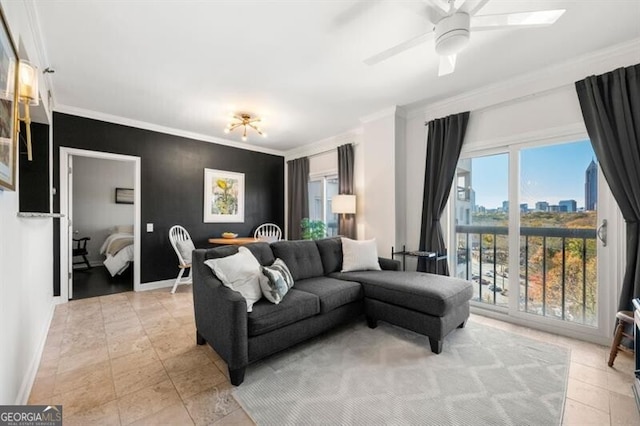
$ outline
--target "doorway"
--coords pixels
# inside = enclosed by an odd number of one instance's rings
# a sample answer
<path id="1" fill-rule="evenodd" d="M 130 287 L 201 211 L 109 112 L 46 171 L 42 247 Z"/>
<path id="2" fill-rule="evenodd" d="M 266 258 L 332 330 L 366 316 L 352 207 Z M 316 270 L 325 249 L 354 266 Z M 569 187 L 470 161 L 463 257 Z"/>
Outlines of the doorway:
<path id="1" fill-rule="evenodd" d="M 64 301 L 98 296 L 139 289 L 140 281 L 140 179 L 140 157 L 66 148 L 61 148 L 61 210 L 64 215 L 61 232 L 61 296 Z"/>

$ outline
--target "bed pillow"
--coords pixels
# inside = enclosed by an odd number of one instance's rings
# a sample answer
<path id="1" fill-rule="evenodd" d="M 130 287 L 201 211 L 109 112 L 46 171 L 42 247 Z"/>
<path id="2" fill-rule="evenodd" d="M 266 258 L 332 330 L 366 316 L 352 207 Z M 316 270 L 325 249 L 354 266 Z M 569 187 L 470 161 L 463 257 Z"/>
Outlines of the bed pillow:
<path id="1" fill-rule="evenodd" d="M 247 306 L 247 312 L 252 312 L 252 307 L 262 296 L 260 281 L 268 279 L 262 275 L 260 264 L 250 251 L 244 247 L 239 247 L 238 253 L 223 258 L 211 259 L 203 262 L 212 269 L 215 274 L 226 287 L 238 292 L 245 298 Z"/>
<path id="2" fill-rule="evenodd" d="M 191 239 L 188 240 L 180 241 L 176 241 L 176 246 L 182 258 L 186 264 L 192 264 L 192 253 L 195 247 Z"/>
<path id="3" fill-rule="evenodd" d="M 271 266 L 265 266 L 262 268 L 262 272 L 266 277 L 268 279 L 260 281 L 262 293 L 266 299 L 275 304 L 279 304 L 287 293 L 294 285 L 294 280 L 287 266 L 283 260 L 278 257 Z"/>
<path id="4" fill-rule="evenodd" d="M 343 263 L 341 272 L 359 271 L 368 270 L 381 270 L 380 266 L 378 262 L 377 248 L 375 239 L 358 241 L 346 238 L 342 238 Z"/>

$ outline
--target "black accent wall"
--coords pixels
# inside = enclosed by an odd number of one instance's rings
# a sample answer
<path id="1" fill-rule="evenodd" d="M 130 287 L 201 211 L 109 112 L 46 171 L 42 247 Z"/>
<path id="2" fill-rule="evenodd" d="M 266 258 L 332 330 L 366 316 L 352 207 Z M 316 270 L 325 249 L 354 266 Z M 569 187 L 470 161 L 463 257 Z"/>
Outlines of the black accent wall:
<path id="1" fill-rule="evenodd" d="M 50 202 L 49 193 L 50 189 L 49 178 L 49 126 L 44 124 L 35 123 L 31 123 L 32 157 L 32 161 L 28 161 L 26 141 L 26 129 L 24 123 L 20 122 L 19 151 L 19 212 L 33 212 L 50 213 Z"/>
<path id="2" fill-rule="evenodd" d="M 188 230 L 197 248 L 210 247 L 207 238 L 216 237 L 226 231 L 238 233 L 241 237 L 252 235 L 257 226 L 266 222 L 274 222 L 284 229 L 284 157 L 251 151 L 85 118 L 54 112 L 53 120 L 54 148 L 53 173 L 54 187 L 59 188 L 60 183 L 59 159 L 60 147 L 67 147 L 137 156 L 141 158 L 141 277 L 142 283 L 175 278 L 178 273 L 177 258 L 168 240 L 168 232 L 171 226 L 179 223 Z M 203 223 L 204 172 L 206 168 L 245 173 L 245 223 Z M 59 264 L 59 224 L 56 220 L 54 227 L 54 261 Z M 59 273 L 54 278 L 54 295 L 60 295 Z M 58 194 L 54 198 L 54 212 L 60 212 L 60 198 Z M 146 233 L 146 223 L 154 223 L 154 232 Z"/>

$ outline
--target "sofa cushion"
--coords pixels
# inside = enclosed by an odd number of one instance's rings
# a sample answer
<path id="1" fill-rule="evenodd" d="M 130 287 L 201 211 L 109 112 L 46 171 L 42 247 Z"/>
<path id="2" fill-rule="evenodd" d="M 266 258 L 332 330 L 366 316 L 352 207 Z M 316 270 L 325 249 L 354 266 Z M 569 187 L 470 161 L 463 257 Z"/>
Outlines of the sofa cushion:
<path id="1" fill-rule="evenodd" d="M 261 280 L 260 283 L 263 295 L 272 303 L 279 304 L 287 293 L 294 285 L 294 281 L 287 266 L 282 260 L 282 259 L 277 258 L 271 266 L 262 266 L 262 272 L 267 278 L 267 280 Z"/>
<path id="2" fill-rule="evenodd" d="M 316 244 L 318 248 L 323 266 L 323 270 L 325 275 L 335 272 L 340 271 L 342 267 L 343 254 L 342 249 L 342 242 L 340 237 L 334 237 L 332 238 L 328 238 L 316 240 Z"/>
<path id="3" fill-rule="evenodd" d="M 270 244 L 275 256 L 282 259 L 288 267 L 295 281 L 308 278 L 323 276 L 323 267 L 319 252 L 315 242 L 311 240 L 301 240 L 297 241 L 280 241 Z"/>
<path id="4" fill-rule="evenodd" d="M 265 242 L 258 242 L 254 243 L 251 243 L 244 245 L 254 256 L 262 266 L 270 265 L 274 262 L 275 258 L 269 244 Z M 226 257 L 237 253 L 239 246 L 235 245 L 224 245 L 208 249 L 205 255 L 205 260 Z"/>
<path id="5" fill-rule="evenodd" d="M 240 247 L 237 253 L 226 257 L 206 260 L 204 263 L 209 266 L 223 285 L 239 293 L 245 298 L 247 306 L 247 312 L 251 312 L 253 304 L 262 298 L 262 294 L 260 282 L 262 280 L 269 281 L 262 273 L 262 267 L 252 253 L 244 247 Z"/>
<path id="6" fill-rule="evenodd" d="M 331 277 L 360 282 L 363 286 L 365 297 L 379 300 L 431 315 L 441 317 L 447 313 L 453 308 L 467 302 L 473 296 L 473 290 L 470 282 L 461 279 L 438 275 L 419 272 L 399 271 L 362 271 L 358 272 L 338 273 L 331 274 Z"/>
<path id="7" fill-rule="evenodd" d="M 375 239 L 358 241 L 342 237 L 342 249 L 343 255 L 342 272 L 360 271 L 369 270 L 381 270 L 380 266 L 378 262 L 377 247 Z"/>
<path id="8" fill-rule="evenodd" d="M 294 288 L 290 290 L 278 305 L 269 302 L 265 299 L 263 299 L 253 305 L 253 311 L 247 315 L 248 321 L 248 336 L 258 336 L 320 313 L 320 302 L 318 297 L 308 292 L 299 291 Z"/>
<path id="9" fill-rule="evenodd" d="M 362 286 L 356 282 L 342 280 L 326 277 L 316 277 L 298 281 L 295 285 L 297 290 L 304 291 L 316 295 L 320 301 L 320 312 L 323 314 L 339 307 L 362 299 L 363 295 Z"/>

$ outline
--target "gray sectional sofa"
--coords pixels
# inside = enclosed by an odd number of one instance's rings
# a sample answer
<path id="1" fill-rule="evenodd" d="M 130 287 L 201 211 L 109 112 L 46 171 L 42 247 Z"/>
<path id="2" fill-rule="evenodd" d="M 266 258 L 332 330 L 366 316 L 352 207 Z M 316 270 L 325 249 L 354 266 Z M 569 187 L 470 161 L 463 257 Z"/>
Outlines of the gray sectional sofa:
<path id="1" fill-rule="evenodd" d="M 342 272 L 342 245 L 340 237 L 314 241 L 280 241 L 270 244 L 262 242 L 245 245 L 263 266 L 270 265 L 277 257 L 285 261 L 295 282 L 294 286 L 277 306 L 264 298 L 253 305 L 253 311 L 248 314 L 245 299 L 238 293 L 224 286 L 204 262 L 209 259 L 230 256 L 238 251 L 238 246 L 222 246 L 209 249 L 200 249 L 193 252 L 193 292 L 198 345 L 208 343 L 228 365 L 231 384 L 238 385 L 242 383 L 247 365 L 317 335 L 338 325 L 365 315 L 370 327 L 375 328 L 378 319 L 404 327 L 428 336 L 432 351 L 440 354 L 444 337 L 455 328 L 464 326 L 469 314 L 469 301 L 472 296 L 471 282 L 458 279 L 422 273 L 398 271 L 400 262 L 388 259 L 378 259 L 383 271 Z"/>

